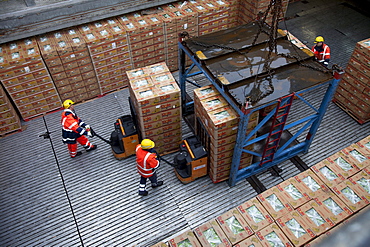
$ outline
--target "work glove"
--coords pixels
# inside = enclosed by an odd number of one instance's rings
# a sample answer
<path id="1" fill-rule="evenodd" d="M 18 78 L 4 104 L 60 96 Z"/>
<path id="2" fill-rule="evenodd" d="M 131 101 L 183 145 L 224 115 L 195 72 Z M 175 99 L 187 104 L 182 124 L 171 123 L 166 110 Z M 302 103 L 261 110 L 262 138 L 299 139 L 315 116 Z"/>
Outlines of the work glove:
<path id="1" fill-rule="evenodd" d="M 92 131 L 87 131 L 87 136 L 89 137 L 93 137 L 92 133 L 90 132 Z"/>
<path id="2" fill-rule="evenodd" d="M 91 131 L 91 126 L 89 125 L 85 125 L 86 132 L 87 131 Z"/>

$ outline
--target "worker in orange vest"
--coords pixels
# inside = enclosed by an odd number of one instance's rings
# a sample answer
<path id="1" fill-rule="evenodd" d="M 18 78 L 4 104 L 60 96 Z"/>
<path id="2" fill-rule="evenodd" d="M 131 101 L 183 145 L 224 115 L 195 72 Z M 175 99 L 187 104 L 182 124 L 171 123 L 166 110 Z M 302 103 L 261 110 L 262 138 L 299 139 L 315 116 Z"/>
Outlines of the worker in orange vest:
<path id="1" fill-rule="evenodd" d="M 312 52 L 314 53 L 315 57 L 316 60 L 321 63 L 326 67 L 328 66 L 330 59 L 330 47 L 324 43 L 324 38 L 321 36 L 317 36 L 314 43 L 316 44 L 312 47 Z"/>
<path id="2" fill-rule="evenodd" d="M 77 142 L 81 144 L 85 149 L 88 153 L 89 152 L 96 149 L 97 145 L 91 144 L 86 136 L 92 137 L 90 126 L 84 123 L 76 114 L 74 108 L 74 103 L 72 100 L 68 99 L 63 102 L 64 111 L 62 113 L 61 123 L 62 127 L 62 133 L 63 143 L 67 144 L 70 156 L 73 158 L 77 156 L 82 154 L 82 152 L 77 150 Z"/>
<path id="3" fill-rule="evenodd" d="M 136 153 L 137 171 L 141 176 L 139 188 L 139 195 L 145 196 L 148 195 L 148 191 L 146 191 L 146 182 L 148 177 L 151 182 L 152 189 L 159 186 L 163 185 L 163 181 L 157 181 L 157 176 L 156 171 L 160 165 L 159 159 L 155 150 L 154 149 L 155 144 L 152 140 L 148 139 L 144 139 L 141 143 L 136 146 Z"/>

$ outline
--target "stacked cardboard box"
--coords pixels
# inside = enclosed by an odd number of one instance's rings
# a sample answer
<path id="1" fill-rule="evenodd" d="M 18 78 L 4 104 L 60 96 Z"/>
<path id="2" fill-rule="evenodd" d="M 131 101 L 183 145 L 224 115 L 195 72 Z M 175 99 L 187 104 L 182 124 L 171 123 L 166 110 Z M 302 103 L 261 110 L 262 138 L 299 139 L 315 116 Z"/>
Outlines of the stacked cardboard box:
<path id="1" fill-rule="evenodd" d="M 131 55 L 129 49 L 126 31 L 116 18 L 111 18 L 80 26 L 77 28 L 82 35 L 91 56 L 92 67 L 96 70 L 91 72 L 84 77 L 90 76 L 92 77 L 88 77 L 89 81 L 97 81 L 93 85 L 98 85 L 98 88 L 90 88 L 93 90 L 99 91 L 104 94 L 127 86 L 128 80 L 126 74 L 126 70 L 132 69 Z M 97 75 L 93 77 L 94 73 Z"/>
<path id="2" fill-rule="evenodd" d="M 10 101 L 10 100 L 3 89 L 1 85 L 0 88 L 0 136 L 4 135 L 8 133 L 16 131 L 21 129 L 21 123 L 19 118 L 15 110 Z"/>
<path id="3" fill-rule="evenodd" d="M 176 82 L 165 63 L 164 62 L 137 69 L 127 71 L 129 82 L 130 96 L 137 115 L 139 128 L 142 138 L 148 138 L 152 140 L 156 143 L 156 152 L 161 153 L 177 150 L 182 139 L 181 118 L 181 103 L 180 90 Z"/>
<path id="4" fill-rule="evenodd" d="M 235 6 L 231 6 L 230 2 L 226 1 L 192 1 L 191 3 L 198 12 L 199 31 L 199 35 L 203 35 L 232 27 L 236 25 L 235 10 Z"/>
<path id="5" fill-rule="evenodd" d="M 265 12 L 266 12 L 271 1 L 269 0 L 241 0 L 240 3 L 239 17 L 238 20 L 239 24 L 245 24 L 257 19 L 258 14 L 260 13 L 264 16 Z M 288 5 L 289 1 L 287 0 L 282 0 L 282 10 L 280 14 L 280 18 L 284 18 Z M 271 6 L 270 12 L 265 20 L 267 24 L 271 24 L 272 18 L 271 11 L 274 6 Z"/>
<path id="6" fill-rule="evenodd" d="M 370 77 L 370 38 L 365 40 L 364 40 L 357 43 L 350 59 L 347 65 L 346 71 L 341 80 L 338 87 L 333 101 L 344 110 L 359 123 L 362 124 L 370 120 L 370 87 L 369 83 Z"/>
<path id="7" fill-rule="evenodd" d="M 169 240 L 169 246 L 172 247 L 190 246 L 197 247 L 201 247 L 202 245 L 200 244 L 198 239 L 193 232 L 194 231 L 189 230 Z"/>
<path id="8" fill-rule="evenodd" d="M 99 87 L 89 53 L 82 35 L 79 33 L 78 28 L 71 28 L 62 30 L 44 35 L 38 37 L 37 41 L 41 50 L 41 54 L 47 65 L 62 101 L 68 99 L 72 99 L 76 102 L 80 102 L 94 97 L 100 94 Z"/>
<path id="9" fill-rule="evenodd" d="M 231 244 L 227 236 L 215 219 L 210 221 L 198 227 L 194 230 L 194 232 L 202 246 L 217 246 L 224 247 L 231 246 Z"/>
<path id="10" fill-rule="evenodd" d="M 5 44 L 6 45 L 1 46 L 2 54 L 0 79 L 6 90 L 15 104 L 21 115 L 24 120 L 27 120 L 31 118 L 59 108 L 61 107 L 61 102 L 49 73 L 41 57 L 35 37 Z"/>
<path id="11" fill-rule="evenodd" d="M 229 175 L 237 137 L 239 121 L 239 117 L 235 111 L 231 108 L 227 102 L 212 85 L 210 85 L 194 90 L 194 106 L 196 119 L 200 120 L 210 136 L 210 146 L 209 175 L 214 183 L 228 179 Z M 247 167 L 251 164 L 253 156 L 250 154 L 243 152 L 240 163 L 239 169 Z M 258 111 L 251 116 L 248 124 L 247 133 L 253 129 L 258 123 Z M 249 146 L 245 148 L 253 151 L 253 146 Z"/>

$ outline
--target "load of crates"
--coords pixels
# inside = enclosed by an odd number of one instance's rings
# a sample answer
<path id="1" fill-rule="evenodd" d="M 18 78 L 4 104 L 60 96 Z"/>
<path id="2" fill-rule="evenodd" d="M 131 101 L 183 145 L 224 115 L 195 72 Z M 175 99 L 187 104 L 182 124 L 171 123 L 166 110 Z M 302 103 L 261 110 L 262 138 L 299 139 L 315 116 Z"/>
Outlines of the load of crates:
<path id="1" fill-rule="evenodd" d="M 254 246 L 310 246 L 323 240 L 351 221 L 351 217 L 359 217 L 369 207 L 370 193 L 370 136 L 341 150 L 301 173 L 267 190 L 255 197 L 192 230 L 188 230 L 169 239 L 167 243 L 163 241 L 152 246 L 152 247 L 227 246 L 245 247 Z"/>

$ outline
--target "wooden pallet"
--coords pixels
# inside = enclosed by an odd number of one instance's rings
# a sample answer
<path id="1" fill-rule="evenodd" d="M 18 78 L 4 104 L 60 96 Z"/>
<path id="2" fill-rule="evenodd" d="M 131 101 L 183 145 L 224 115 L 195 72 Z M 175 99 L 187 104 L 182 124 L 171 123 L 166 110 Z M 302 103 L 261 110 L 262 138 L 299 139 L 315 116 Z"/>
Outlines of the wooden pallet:
<path id="1" fill-rule="evenodd" d="M 358 117 L 349 109 L 338 100 L 337 99 L 333 99 L 332 101 L 345 112 L 361 125 L 365 123 L 370 121 L 370 119 L 363 119 L 359 117 Z"/>

